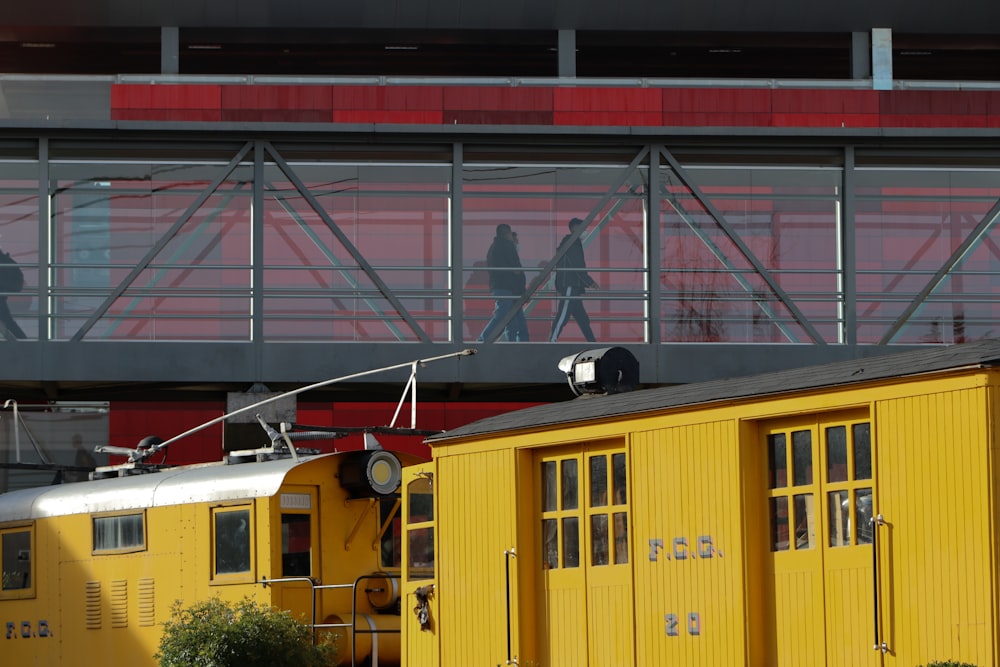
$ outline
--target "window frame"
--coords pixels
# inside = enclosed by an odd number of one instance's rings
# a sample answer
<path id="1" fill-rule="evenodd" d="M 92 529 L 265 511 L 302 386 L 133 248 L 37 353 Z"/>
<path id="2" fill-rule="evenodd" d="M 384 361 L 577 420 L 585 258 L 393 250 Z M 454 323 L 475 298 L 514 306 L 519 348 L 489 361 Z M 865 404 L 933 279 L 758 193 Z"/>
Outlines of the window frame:
<path id="1" fill-rule="evenodd" d="M 0 600 L 35 598 L 38 574 L 37 561 L 35 557 L 36 547 L 34 522 L 21 522 L 0 526 L 0 570 L 2 570 L 3 556 L 3 538 L 7 535 L 27 532 L 29 536 L 29 546 L 28 565 L 29 585 L 23 588 L 5 589 L 0 582 Z"/>
<path id="2" fill-rule="evenodd" d="M 209 506 L 209 530 L 210 534 L 209 557 L 210 585 L 223 585 L 253 583 L 257 580 L 256 573 L 257 568 L 256 557 L 256 515 L 254 501 L 240 501 Z M 247 570 L 236 572 L 218 572 L 217 567 L 218 538 L 217 531 L 217 517 L 225 513 L 248 512 L 248 540 L 249 562 Z"/>
<path id="3" fill-rule="evenodd" d="M 143 552 L 148 550 L 148 535 L 146 515 L 146 511 L 142 510 L 138 512 L 130 511 L 91 514 L 91 530 L 92 546 L 91 553 L 95 556 L 102 556 Z M 98 521 L 108 519 L 117 519 L 118 518 L 140 516 L 142 541 L 141 545 L 116 546 L 109 548 L 98 548 L 96 542 L 96 527 Z"/>

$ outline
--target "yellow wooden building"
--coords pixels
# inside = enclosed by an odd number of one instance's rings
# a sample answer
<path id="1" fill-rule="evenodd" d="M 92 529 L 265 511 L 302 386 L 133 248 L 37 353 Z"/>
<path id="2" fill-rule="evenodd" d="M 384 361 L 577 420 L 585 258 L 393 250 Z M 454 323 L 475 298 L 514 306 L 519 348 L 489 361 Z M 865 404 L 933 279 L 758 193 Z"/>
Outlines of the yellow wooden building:
<path id="1" fill-rule="evenodd" d="M 407 665 L 638 666 L 730 667 L 747 666 L 910 667 L 947 659 L 984 667 L 1000 664 L 998 645 L 997 443 L 1000 432 L 1000 341 L 989 340 L 723 381 L 581 398 L 489 418 L 429 439 L 434 460 L 404 470 L 403 645 Z"/>

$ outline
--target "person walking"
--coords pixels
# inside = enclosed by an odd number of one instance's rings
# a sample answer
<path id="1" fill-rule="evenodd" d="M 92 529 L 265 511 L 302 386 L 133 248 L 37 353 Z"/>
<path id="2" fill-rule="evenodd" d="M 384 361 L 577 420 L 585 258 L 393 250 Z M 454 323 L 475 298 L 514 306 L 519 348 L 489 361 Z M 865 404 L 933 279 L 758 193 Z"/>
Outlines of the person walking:
<path id="1" fill-rule="evenodd" d="M 583 225 L 583 220 L 574 217 L 569 223 L 570 234 L 566 235 L 560 243 L 557 252 L 562 250 L 568 243 L 569 246 L 557 265 L 555 285 L 560 297 L 555 318 L 552 324 L 549 341 L 555 343 L 570 317 L 574 319 L 587 342 L 596 342 L 590 324 L 590 320 L 581 298 L 587 288 L 597 287 L 597 283 L 586 271 L 585 258 L 582 244 L 578 235 L 574 237 L 575 232 Z"/>
<path id="2" fill-rule="evenodd" d="M 493 314 L 477 341 L 482 342 L 491 337 L 500 322 L 507 314 L 516 298 L 525 294 L 526 280 L 517 249 L 516 235 L 508 224 L 502 223 L 497 226 L 495 236 L 487 254 L 490 290 L 495 302 Z M 527 342 L 529 339 L 526 319 L 522 309 L 518 308 L 517 312 L 505 327 L 504 334 L 507 341 Z"/>
<path id="3" fill-rule="evenodd" d="M 5 338 L 9 340 L 11 335 L 16 339 L 23 339 L 27 336 L 15 320 L 7 303 L 8 297 L 17 294 L 23 289 L 24 279 L 22 270 L 9 254 L 0 249 L 0 325 L 5 331 L 0 335 L 0 339 Z"/>

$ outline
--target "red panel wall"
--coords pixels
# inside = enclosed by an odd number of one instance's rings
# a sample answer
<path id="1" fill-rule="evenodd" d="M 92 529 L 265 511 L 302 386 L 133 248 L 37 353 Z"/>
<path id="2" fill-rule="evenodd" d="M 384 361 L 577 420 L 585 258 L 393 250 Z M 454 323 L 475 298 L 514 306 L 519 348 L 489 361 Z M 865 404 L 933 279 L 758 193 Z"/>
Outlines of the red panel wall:
<path id="1" fill-rule="evenodd" d="M 132 448 L 144 437 L 154 435 L 166 440 L 221 416 L 225 410 L 225 402 L 136 402 L 114 401 L 110 407 L 110 444 Z M 323 427 L 336 426 L 354 427 L 389 426 L 398 404 L 385 402 L 357 403 L 312 403 L 300 402 L 297 407 L 297 423 Z M 449 430 L 479 419 L 532 406 L 538 403 L 470 403 L 420 402 L 417 407 L 417 428 L 429 430 Z M 168 448 L 165 462 L 175 464 L 209 462 L 222 460 L 222 425 L 218 424 L 180 440 Z M 385 448 L 412 453 L 429 458 L 429 451 L 421 436 L 380 435 L 376 436 Z M 328 452 L 336 449 L 342 451 L 363 448 L 363 436 L 359 434 L 332 441 L 319 441 L 302 445 Z M 395 426 L 410 428 L 410 405 L 405 403 Z"/>
<path id="2" fill-rule="evenodd" d="M 881 127 L 995 127 L 1000 109 L 1000 92 L 952 90 L 869 90 L 714 88 L 641 88 L 550 86 L 515 87 L 481 86 L 272 85 L 116 84 L 112 86 L 111 118 L 117 120 L 376 123 L 428 125 L 472 124 L 578 126 Z"/>

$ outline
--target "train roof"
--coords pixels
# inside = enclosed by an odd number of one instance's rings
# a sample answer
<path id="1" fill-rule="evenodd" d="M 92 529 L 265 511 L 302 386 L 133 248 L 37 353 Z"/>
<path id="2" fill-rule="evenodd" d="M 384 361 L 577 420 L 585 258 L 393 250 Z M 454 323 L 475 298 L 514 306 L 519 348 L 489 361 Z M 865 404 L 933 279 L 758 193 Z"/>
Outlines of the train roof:
<path id="1" fill-rule="evenodd" d="M 970 367 L 990 367 L 1000 365 L 1000 339 L 985 339 L 977 342 L 895 353 L 756 375 L 601 396 L 582 396 L 573 400 L 532 407 L 480 420 L 426 439 L 427 444 L 434 445 L 454 440 L 510 431 L 574 423 L 583 421 L 628 416 L 668 409 L 738 399 L 769 396 L 947 371 Z"/>
<path id="2" fill-rule="evenodd" d="M 275 495 L 291 468 L 321 457 L 300 458 L 299 461 L 287 459 L 227 465 L 218 463 L 179 467 L 143 474 L 14 491 L 0 496 L 0 523 L 74 514 L 121 511 L 198 502 L 224 501 Z"/>

